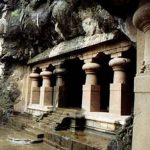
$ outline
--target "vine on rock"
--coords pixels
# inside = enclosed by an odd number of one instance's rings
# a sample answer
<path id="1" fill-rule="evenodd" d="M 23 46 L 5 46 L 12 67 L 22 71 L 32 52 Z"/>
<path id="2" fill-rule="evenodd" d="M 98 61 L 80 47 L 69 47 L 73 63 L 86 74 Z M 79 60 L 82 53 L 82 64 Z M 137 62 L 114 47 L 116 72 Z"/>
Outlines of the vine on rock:
<path id="1" fill-rule="evenodd" d="M 133 124 L 133 118 L 134 118 L 132 114 L 131 116 L 126 119 L 125 125 L 117 130 L 116 134 L 116 138 L 110 142 L 110 144 L 108 146 L 107 150 L 130 150 L 132 149 L 131 145 L 132 147 L 132 140 Z"/>

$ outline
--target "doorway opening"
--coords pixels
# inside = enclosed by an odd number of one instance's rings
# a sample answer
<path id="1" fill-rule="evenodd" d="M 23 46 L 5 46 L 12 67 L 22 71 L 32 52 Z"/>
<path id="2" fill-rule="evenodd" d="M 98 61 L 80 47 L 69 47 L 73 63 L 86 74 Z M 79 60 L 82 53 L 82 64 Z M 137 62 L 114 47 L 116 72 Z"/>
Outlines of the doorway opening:
<path id="1" fill-rule="evenodd" d="M 63 107 L 72 108 L 81 108 L 82 100 L 82 86 L 85 82 L 85 74 L 83 70 L 82 69 L 83 63 L 84 62 L 79 59 L 80 58 L 74 58 L 76 59 L 66 60 L 64 63 L 64 68 L 66 68 L 67 72 L 65 76 L 65 94 L 64 103 Z"/>
<path id="2" fill-rule="evenodd" d="M 98 54 L 94 59 L 95 62 L 101 65 L 100 70 L 99 70 L 97 75 L 98 79 L 98 85 L 102 86 L 101 87 L 100 96 L 101 94 L 100 104 L 100 108 L 101 112 L 108 112 L 109 110 L 109 104 L 110 88 L 110 83 L 112 83 L 113 79 L 113 72 L 111 68 L 110 68 L 108 64 L 110 60 L 110 55 L 106 55 L 102 52 Z"/>

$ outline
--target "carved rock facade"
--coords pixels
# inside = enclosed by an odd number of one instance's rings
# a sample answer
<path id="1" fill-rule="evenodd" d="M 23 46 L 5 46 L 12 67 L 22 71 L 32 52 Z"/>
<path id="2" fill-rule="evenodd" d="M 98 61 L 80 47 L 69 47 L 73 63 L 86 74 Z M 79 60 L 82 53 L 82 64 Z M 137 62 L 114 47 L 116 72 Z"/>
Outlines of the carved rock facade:
<path id="1" fill-rule="evenodd" d="M 91 36 L 92 35 L 102 33 L 114 33 L 118 30 L 122 30 L 124 33 L 123 20 L 120 24 L 120 19 L 116 18 L 109 14 L 106 10 L 102 8 L 98 1 L 94 0 L 94 1 L 89 0 L 85 2 L 86 1 L 80 0 L 42 0 L 12 0 L 8 1 L 4 1 L 0 3 L 1 13 L 0 35 L 6 40 L 4 40 L 3 49 L 1 57 L 2 60 L 12 59 L 14 60 L 25 61 L 29 58 L 43 51 L 52 46 L 56 45 L 62 41 L 68 40 L 81 35 Z"/>

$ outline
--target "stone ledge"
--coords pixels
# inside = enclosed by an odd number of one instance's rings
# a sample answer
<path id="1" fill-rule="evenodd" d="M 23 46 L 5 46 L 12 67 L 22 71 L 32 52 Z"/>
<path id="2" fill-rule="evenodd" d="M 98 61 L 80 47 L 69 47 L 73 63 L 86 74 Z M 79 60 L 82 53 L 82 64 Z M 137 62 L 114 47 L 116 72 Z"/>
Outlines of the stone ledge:
<path id="1" fill-rule="evenodd" d="M 33 115 L 36 116 L 41 115 L 48 112 L 52 110 L 54 108 L 51 106 L 42 106 L 38 104 L 33 104 L 28 106 L 27 111 L 28 113 Z"/>
<path id="2" fill-rule="evenodd" d="M 122 125 L 126 124 L 125 123 L 125 119 L 129 117 L 130 116 L 124 116 L 114 115 L 109 113 L 95 112 L 88 112 L 90 113 L 85 113 L 85 118 L 88 120 L 86 121 L 87 125 L 86 123 L 87 128 L 98 131 L 113 133 L 114 133 L 114 132 L 117 128 L 119 124 Z"/>
<path id="3" fill-rule="evenodd" d="M 89 129 L 101 132 L 112 133 L 113 134 L 117 128 L 116 124 L 112 123 L 103 122 L 101 121 L 87 120 L 86 123 L 86 128 Z"/>
<path id="4" fill-rule="evenodd" d="M 122 126 L 125 122 L 125 119 L 129 117 L 130 116 L 123 116 L 112 114 L 105 112 L 85 112 L 84 114 L 86 119 L 94 120 L 97 121 L 101 121 L 105 122 L 114 123 L 119 122 Z"/>

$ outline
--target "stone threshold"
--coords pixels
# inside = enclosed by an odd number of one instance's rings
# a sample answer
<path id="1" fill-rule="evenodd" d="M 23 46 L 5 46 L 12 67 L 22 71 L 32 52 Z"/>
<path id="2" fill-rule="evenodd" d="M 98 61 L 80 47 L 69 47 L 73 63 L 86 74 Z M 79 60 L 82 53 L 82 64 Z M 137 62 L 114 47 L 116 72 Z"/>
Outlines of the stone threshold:
<path id="1" fill-rule="evenodd" d="M 121 116 L 113 114 L 102 112 L 87 112 L 85 113 L 84 113 L 86 121 L 86 126 L 87 130 L 91 130 L 103 132 L 107 133 L 114 134 L 114 133 L 118 128 L 119 127 L 124 125 L 125 124 L 125 120 L 130 116 Z"/>
<path id="2" fill-rule="evenodd" d="M 85 112 L 84 115 L 86 119 L 95 120 L 96 121 L 100 121 L 114 123 L 121 123 L 119 124 L 124 125 L 125 121 L 125 119 L 129 117 L 128 115 L 124 116 L 116 115 L 117 114 L 112 114 L 108 112 Z"/>
<path id="3" fill-rule="evenodd" d="M 45 113 L 49 112 L 53 110 L 53 106 L 42 106 L 38 104 L 31 104 L 33 105 L 29 105 L 27 109 L 27 113 L 34 115 L 32 116 L 36 116 L 43 115 Z"/>

